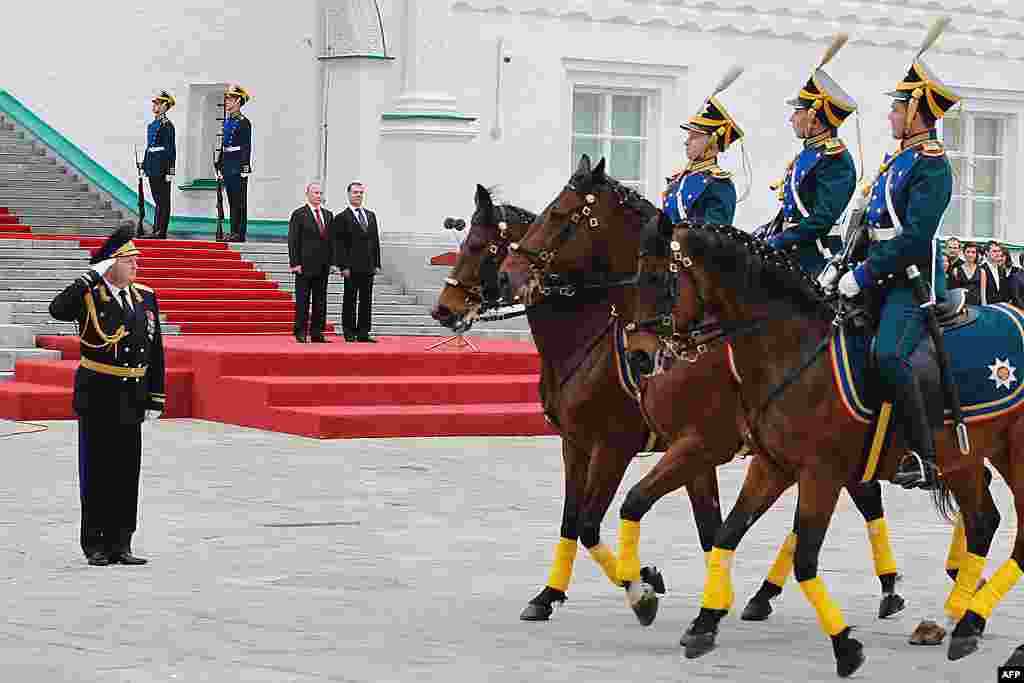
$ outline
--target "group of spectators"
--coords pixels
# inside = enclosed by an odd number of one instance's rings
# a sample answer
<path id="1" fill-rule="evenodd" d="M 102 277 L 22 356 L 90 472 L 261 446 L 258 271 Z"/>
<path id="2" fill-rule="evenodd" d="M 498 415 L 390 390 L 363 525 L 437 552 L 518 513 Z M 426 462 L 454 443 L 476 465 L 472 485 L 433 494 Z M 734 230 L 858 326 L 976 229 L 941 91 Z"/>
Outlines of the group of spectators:
<path id="1" fill-rule="evenodd" d="M 948 289 L 963 288 L 967 290 L 967 303 L 977 305 L 1005 302 L 1024 308 L 1024 273 L 1019 260 L 1015 262 L 1012 254 L 1000 243 L 994 240 L 984 244 L 967 242 L 962 243 L 954 236 L 945 241 L 943 259 Z"/>

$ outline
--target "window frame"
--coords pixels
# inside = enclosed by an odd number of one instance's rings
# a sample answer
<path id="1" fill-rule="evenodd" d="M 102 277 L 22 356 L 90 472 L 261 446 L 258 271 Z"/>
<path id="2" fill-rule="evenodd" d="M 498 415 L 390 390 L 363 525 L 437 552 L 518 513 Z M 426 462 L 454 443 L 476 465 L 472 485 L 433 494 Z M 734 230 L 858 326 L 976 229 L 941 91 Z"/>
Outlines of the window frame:
<path id="1" fill-rule="evenodd" d="M 960 228 L 963 238 L 971 240 L 1005 240 L 1007 231 L 1006 208 L 1008 195 L 1006 179 L 1010 154 L 1009 132 L 1014 118 L 1014 114 L 966 109 L 949 114 L 941 120 L 940 136 L 944 139 L 947 120 L 951 115 L 960 121 L 960 150 L 947 150 L 947 156 L 952 160 L 960 160 L 961 178 L 955 178 L 951 201 L 960 200 Z M 998 155 L 977 154 L 976 149 L 976 123 L 979 118 L 999 121 L 1002 127 Z M 982 195 L 974 192 L 977 161 L 998 161 L 997 185 L 993 195 Z M 994 204 L 998 210 L 993 227 L 993 234 L 980 236 L 975 234 L 974 217 L 975 203 L 979 201 Z"/>
<path id="2" fill-rule="evenodd" d="M 573 109 L 570 113 L 572 123 L 570 153 L 570 174 L 579 161 L 572 149 L 578 138 L 598 141 L 601 148 L 601 156 L 607 158 L 611 164 L 611 146 L 614 141 L 643 142 L 643 147 L 640 177 L 635 179 L 622 177 L 616 174 L 615 169 L 609 169 L 610 174 L 623 183 L 645 194 L 649 181 L 648 164 L 651 142 L 651 116 L 649 96 L 647 92 L 618 88 L 602 88 L 586 85 L 574 85 L 573 90 Z M 613 129 L 613 100 L 616 96 L 642 99 L 642 119 L 645 136 L 631 136 L 615 135 Z M 598 134 L 577 133 L 575 129 L 575 98 L 577 94 L 596 95 L 602 99 L 601 116 Z M 601 157 L 592 160 L 595 164 Z"/>

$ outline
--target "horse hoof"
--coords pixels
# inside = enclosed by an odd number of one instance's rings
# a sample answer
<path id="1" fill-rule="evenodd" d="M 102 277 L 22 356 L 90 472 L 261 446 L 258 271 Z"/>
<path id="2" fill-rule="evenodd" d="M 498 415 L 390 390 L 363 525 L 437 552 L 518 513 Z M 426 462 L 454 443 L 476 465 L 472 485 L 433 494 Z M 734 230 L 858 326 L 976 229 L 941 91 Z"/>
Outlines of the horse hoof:
<path id="1" fill-rule="evenodd" d="M 689 629 L 679 641 L 685 648 L 685 657 L 688 659 L 694 659 L 704 655 L 715 649 L 716 645 L 715 641 L 716 637 L 716 633 L 690 633 Z"/>
<path id="2" fill-rule="evenodd" d="M 943 641 L 947 631 L 941 626 L 935 622 L 930 620 L 924 620 L 918 626 L 912 634 L 908 642 L 912 645 L 922 645 L 929 646 L 940 645 Z"/>
<path id="3" fill-rule="evenodd" d="M 855 644 L 856 648 L 852 648 L 850 652 L 837 659 L 837 675 L 841 678 L 845 678 L 850 676 L 854 673 L 862 666 L 866 659 L 863 653 L 863 648 L 860 642 L 851 639 L 851 643 Z"/>
<path id="4" fill-rule="evenodd" d="M 883 595 L 879 608 L 878 615 L 878 619 L 885 619 L 903 610 L 906 605 L 905 600 L 899 595 L 895 593 L 891 593 Z"/>
<path id="5" fill-rule="evenodd" d="M 748 621 L 764 621 L 772 614 L 773 609 L 769 600 L 765 600 L 752 598 L 745 607 L 741 615 L 741 620 Z"/>
<path id="6" fill-rule="evenodd" d="M 973 653 L 979 649 L 980 636 L 973 635 L 958 637 L 952 637 L 949 645 L 948 656 L 949 661 L 956 661 Z"/>
<path id="7" fill-rule="evenodd" d="M 645 582 L 636 582 L 626 586 L 627 601 L 641 625 L 646 627 L 654 623 L 659 607 L 659 599 L 654 588 Z"/>
<path id="8" fill-rule="evenodd" d="M 519 617 L 523 621 L 548 621 L 554 609 L 549 605 L 541 604 L 529 603 Z"/>
<path id="9" fill-rule="evenodd" d="M 693 627 L 694 629 L 693 622 L 683 633 L 679 641 L 681 646 L 685 647 L 694 634 Z"/>
<path id="10" fill-rule="evenodd" d="M 657 567 L 643 567 L 640 574 L 642 582 L 651 586 L 655 593 L 659 595 L 665 594 L 666 590 L 663 576 Z"/>

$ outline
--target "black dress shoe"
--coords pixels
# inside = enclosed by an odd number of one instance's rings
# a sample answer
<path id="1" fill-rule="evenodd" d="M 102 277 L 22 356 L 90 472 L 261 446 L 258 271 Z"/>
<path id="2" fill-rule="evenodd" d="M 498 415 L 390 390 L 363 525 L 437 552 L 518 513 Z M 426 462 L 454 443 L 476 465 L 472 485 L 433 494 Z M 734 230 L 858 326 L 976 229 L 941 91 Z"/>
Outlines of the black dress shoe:
<path id="1" fill-rule="evenodd" d="M 322 335 L 311 336 L 311 342 L 316 343 L 330 343 L 330 341 Z"/>
<path id="2" fill-rule="evenodd" d="M 357 338 L 352 335 L 344 335 L 344 338 L 345 342 L 355 342 Z"/>
<path id="3" fill-rule="evenodd" d="M 365 343 L 377 343 L 376 339 L 368 335 L 358 336 L 357 341 Z"/>
<path id="4" fill-rule="evenodd" d="M 295 335 L 295 340 L 299 343 L 307 343 L 307 340 L 305 336 L 299 335 Z"/>
<path id="5" fill-rule="evenodd" d="M 107 554 L 101 551 L 96 551 L 88 555 L 88 564 L 94 566 L 107 566 L 111 564 L 111 561 Z"/>
<path id="6" fill-rule="evenodd" d="M 136 566 L 140 565 L 144 565 L 148 563 L 147 559 L 135 556 L 130 552 L 122 552 L 116 555 L 111 555 L 111 563 L 119 563 L 119 564 Z"/>

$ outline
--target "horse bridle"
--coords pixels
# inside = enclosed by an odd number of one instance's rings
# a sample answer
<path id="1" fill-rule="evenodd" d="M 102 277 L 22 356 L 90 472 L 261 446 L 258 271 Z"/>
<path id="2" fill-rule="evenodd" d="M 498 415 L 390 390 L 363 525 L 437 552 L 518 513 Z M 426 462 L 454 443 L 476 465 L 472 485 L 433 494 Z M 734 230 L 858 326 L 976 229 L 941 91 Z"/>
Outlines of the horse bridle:
<path id="1" fill-rule="evenodd" d="M 508 234 L 508 222 L 504 205 L 498 205 L 493 207 L 498 219 L 495 236 L 485 245 L 485 254 L 478 267 L 477 271 L 481 284 L 469 285 L 453 277 L 445 278 L 445 284 L 449 286 L 464 292 L 469 304 L 472 298 L 474 303 L 479 303 L 479 313 L 489 310 L 500 308 L 503 304 L 500 294 L 500 288 L 498 278 L 498 270 L 501 262 L 506 256 L 510 246 L 514 244 Z M 485 281 L 485 274 L 492 276 L 492 282 Z M 495 297 L 488 297 L 487 292 L 495 293 Z"/>
<path id="2" fill-rule="evenodd" d="M 632 189 L 621 185 L 603 184 L 584 194 L 579 205 L 572 210 L 565 225 L 561 229 L 550 246 L 537 250 L 527 249 L 517 242 L 509 245 L 509 250 L 523 257 L 531 265 L 528 282 L 533 281 L 544 297 L 552 296 L 573 297 L 581 290 L 607 289 L 637 284 L 637 273 L 625 275 L 601 271 L 574 276 L 553 271 L 552 267 L 559 250 L 573 238 L 581 224 L 585 224 L 590 231 L 601 230 L 601 222 L 594 212 L 598 192 L 605 188 L 616 196 L 619 205 L 634 209 L 643 214 L 642 208 L 636 205 L 643 198 Z M 580 190 L 570 181 L 563 190 L 580 195 Z"/>

